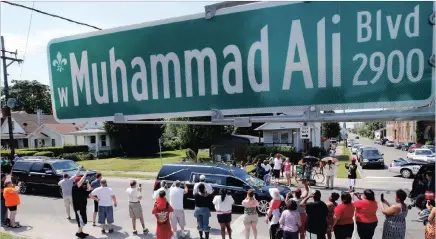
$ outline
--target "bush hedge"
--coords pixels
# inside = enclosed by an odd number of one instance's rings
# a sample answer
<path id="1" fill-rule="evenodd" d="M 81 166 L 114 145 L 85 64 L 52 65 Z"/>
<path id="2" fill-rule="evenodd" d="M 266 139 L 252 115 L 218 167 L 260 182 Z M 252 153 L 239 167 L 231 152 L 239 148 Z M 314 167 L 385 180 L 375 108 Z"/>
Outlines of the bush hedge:
<path id="1" fill-rule="evenodd" d="M 294 147 L 290 146 L 265 146 L 254 144 L 248 146 L 247 152 L 251 157 L 255 157 L 260 154 L 264 154 L 273 156 L 277 153 L 279 153 L 287 157 L 291 157 L 289 156 L 295 151 Z"/>
<path id="2" fill-rule="evenodd" d="M 43 156 L 50 157 L 54 157 L 54 153 L 50 151 L 41 151 L 36 153 L 32 156 Z"/>
<path id="3" fill-rule="evenodd" d="M 93 160 L 95 156 L 89 153 L 80 152 L 78 153 L 66 153 L 61 155 L 61 158 L 76 161 L 89 160 Z"/>
<path id="4" fill-rule="evenodd" d="M 75 153 L 84 152 L 88 153 L 89 149 L 87 145 L 66 145 L 62 147 L 52 147 L 32 148 L 18 149 L 17 148 L 16 153 L 21 156 L 33 156 L 35 153 L 40 152 L 44 152 L 49 151 L 53 153 L 53 157 L 57 157 L 65 153 Z M 3 150 L 0 152 L 2 156 L 5 156 L 10 157 L 10 150 Z"/>

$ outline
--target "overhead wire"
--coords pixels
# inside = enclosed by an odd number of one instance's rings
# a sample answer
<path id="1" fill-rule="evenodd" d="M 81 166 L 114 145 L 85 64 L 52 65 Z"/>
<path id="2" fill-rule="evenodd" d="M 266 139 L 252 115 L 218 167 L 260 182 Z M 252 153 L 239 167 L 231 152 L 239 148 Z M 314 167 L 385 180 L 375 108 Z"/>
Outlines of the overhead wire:
<path id="1" fill-rule="evenodd" d="M 23 61 L 20 73 L 20 78 L 19 76 L 20 80 L 23 72 L 24 67 L 27 49 L 30 33 L 32 23 L 33 11 L 34 13 L 33 9 L 30 14 L 30 18 L 29 23 L 27 34 L 25 46 L 23 56 Z M 34 8 L 35 2 L 32 3 L 32 8 Z"/>
<path id="2" fill-rule="evenodd" d="M 33 8 L 25 6 L 20 4 L 14 3 L 7 1 L 2 1 L 0 2 L 5 3 L 14 6 L 23 8 L 40 13 L 41 14 L 68 21 L 76 24 L 85 26 L 93 28 L 98 30 L 102 30 L 101 28 L 88 24 L 80 22 L 67 18 L 63 17 L 53 14 L 43 11 Z"/>

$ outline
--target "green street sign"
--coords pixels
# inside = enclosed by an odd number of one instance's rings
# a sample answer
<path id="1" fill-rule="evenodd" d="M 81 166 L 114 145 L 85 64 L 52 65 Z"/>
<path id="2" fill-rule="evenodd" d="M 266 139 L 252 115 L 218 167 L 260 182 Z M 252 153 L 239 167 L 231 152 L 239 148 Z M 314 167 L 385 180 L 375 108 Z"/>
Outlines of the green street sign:
<path id="1" fill-rule="evenodd" d="M 211 115 L 211 110 L 219 110 L 225 115 L 233 115 L 293 111 L 315 106 L 322 110 L 343 109 L 414 107 L 429 104 L 434 95 L 433 68 L 428 62 L 433 52 L 433 26 L 430 20 L 433 9 L 433 2 L 410 1 L 406 2 L 357 2 L 257 3 L 219 10 L 212 19 L 205 19 L 204 13 L 183 17 L 123 27 L 51 40 L 48 46 L 48 58 L 53 107 L 56 119 L 61 122 L 67 122 L 90 119 L 111 121 L 116 113 L 123 113 L 129 120 L 159 118 L 199 116 Z"/>

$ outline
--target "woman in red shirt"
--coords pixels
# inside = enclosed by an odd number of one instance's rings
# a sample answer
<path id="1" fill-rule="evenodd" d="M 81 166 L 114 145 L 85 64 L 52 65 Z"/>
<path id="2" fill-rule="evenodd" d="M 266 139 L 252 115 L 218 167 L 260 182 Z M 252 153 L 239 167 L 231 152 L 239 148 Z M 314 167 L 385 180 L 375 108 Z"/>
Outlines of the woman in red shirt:
<path id="1" fill-rule="evenodd" d="M 335 237 L 337 239 L 351 239 L 353 234 L 354 228 L 354 221 L 353 219 L 355 211 L 355 208 L 352 202 L 352 195 L 348 192 L 342 192 L 341 199 L 342 203 L 338 205 L 335 209 L 334 214 L 334 220 L 333 225 Z"/>
<path id="2" fill-rule="evenodd" d="M 159 192 L 159 197 L 156 199 L 154 207 L 152 211 L 152 215 L 153 213 L 157 219 L 156 235 L 156 239 L 170 239 L 173 235 L 172 229 L 170 223 L 169 216 L 171 215 L 169 214 L 173 212 L 173 209 L 169 204 L 165 197 L 166 194 L 164 190 Z"/>
<path id="3" fill-rule="evenodd" d="M 363 191 L 363 195 L 358 193 L 355 194 L 359 200 L 354 201 L 353 203 L 356 209 L 355 217 L 356 221 L 358 234 L 361 239 L 372 239 L 376 228 L 378 223 L 378 220 L 376 215 L 378 208 L 377 202 L 375 200 L 375 195 L 373 191 L 369 189 Z"/>

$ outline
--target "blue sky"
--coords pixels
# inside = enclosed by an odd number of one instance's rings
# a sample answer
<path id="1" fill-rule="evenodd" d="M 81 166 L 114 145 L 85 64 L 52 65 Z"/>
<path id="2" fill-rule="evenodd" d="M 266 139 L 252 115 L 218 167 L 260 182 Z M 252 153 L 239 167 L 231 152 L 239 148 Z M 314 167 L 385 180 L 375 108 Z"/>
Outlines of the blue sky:
<path id="1" fill-rule="evenodd" d="M 49 84 L 46 51 L 47 44 L 51 39 L 65 36 L 94 31 L 93 28 L 82 26 L 59 19 L 37 13 L 33 13 L 27 49 L 25 54 L 27 34 L 28 33 L 31 11 L 29 10 L 1 3 L 0 20 L 1 35 L 5 36 L 6 49 L 10 51 L 18 50 L 18 57 L 25 60 L 24 64 L 19 65 L 16 63 L 7 68 L 9 75 L 9 80 L 36 80 L 45 84 Z M 214 2 L 74 2 L 60 1 L 58 2 L 34 2 L 34 8 L 54 14 L 99 27 L 104 29 L 139 23 L 198 13 L 204 12 L 204 6 Z M 16 2 L 22 5 L 32 7 L 33 2 Z"/>

